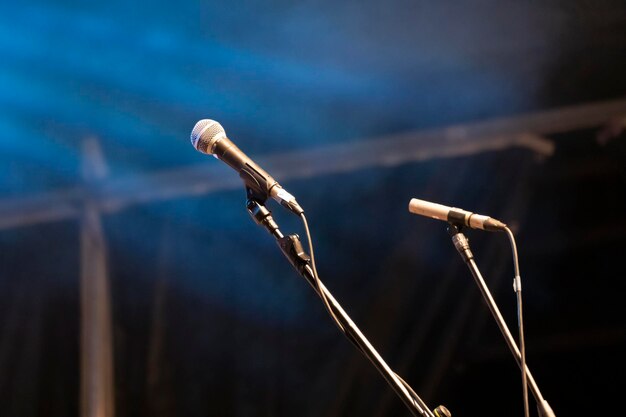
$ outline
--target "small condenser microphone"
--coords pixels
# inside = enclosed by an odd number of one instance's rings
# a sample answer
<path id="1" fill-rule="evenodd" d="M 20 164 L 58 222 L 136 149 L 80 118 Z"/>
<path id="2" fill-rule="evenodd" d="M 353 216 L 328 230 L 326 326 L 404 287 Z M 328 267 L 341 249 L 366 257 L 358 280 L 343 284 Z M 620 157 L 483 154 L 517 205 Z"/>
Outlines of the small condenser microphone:
<path id="1" fill-rule="evenodd" d="M 480 229 L 488 231 L 504 231 L 506 225 L 500 221 L 487 216 L 482 215 L 470 212 L 464 210 L 422 200 L 413 198 L 409 203 L 409 211 L 412 213 L 445 221 L 461 226 L 465 226 L 476 229 Z"/>

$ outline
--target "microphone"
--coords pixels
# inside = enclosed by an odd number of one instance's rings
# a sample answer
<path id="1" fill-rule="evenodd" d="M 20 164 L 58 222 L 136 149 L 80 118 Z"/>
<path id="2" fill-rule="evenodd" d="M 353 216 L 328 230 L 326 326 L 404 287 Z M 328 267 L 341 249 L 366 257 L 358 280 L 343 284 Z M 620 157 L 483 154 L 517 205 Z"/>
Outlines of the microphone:
<path id="1" fill-rule="evenodd" d="M 474 213 L 457 208 L 449 207 L 439 204 L 413 198 L 409 203 L 409 210 L 411 213 L 449 222 L 456 225 L 465 226 L 476 229 L 480 229 L 488 231 L 504 231 L 506 224 L 490 217 Z"/>
<path id="2" fill-rule="evenodd" d="M 216 120 L 204 119 L 197 122 L 191 133 L 191 142 L 195 149 L 203 153 L 212 155 L 221 160 L 237 171 L 247 187 L 248 197 L 264 202 L 269 196 L 298 216 L 304 212 L 293 195 L 284 190 L 277 181 L 245 155 L 240 149 L 227 138 L 224 128 Z"/>

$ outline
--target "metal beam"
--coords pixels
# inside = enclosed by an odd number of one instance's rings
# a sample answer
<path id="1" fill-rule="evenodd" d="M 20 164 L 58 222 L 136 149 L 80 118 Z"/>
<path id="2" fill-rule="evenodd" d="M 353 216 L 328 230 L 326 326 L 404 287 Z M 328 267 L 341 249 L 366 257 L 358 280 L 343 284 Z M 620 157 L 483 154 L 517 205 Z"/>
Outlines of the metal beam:
<path id="1" fill-rule="evenodd" d="M 377 138 L 321 147 L 308 150 L 274 154 L 254 159 L 282 181 L 345 172 L 374 167 L 390 167 L 408 163 L 440 158 L 460 157 L 488 151 L 498 151 L 514 147 L 526 148 L 542 156 L 550 156 L 554 150 L 554 144 L 539 135 L 550 134 L 598 126 L 617 117 L 623 117 L 626 113 L 626 99 L 565 108 L 471 124 L 385 136 Z M 240 180 L 234 175 L 222 175 L 226 168 L 213 164 L 204 164 L 114 180 L 101 180 L 87 186 L 77 186 L 29 196 L 23 196 L 0 201 L 0 230 L 32 224 L 76 218 L 81 214 L 82 200 L 91 199 L 100 212 L 111 213 L 133 205 L 203 194 L 240 187 Z"/>

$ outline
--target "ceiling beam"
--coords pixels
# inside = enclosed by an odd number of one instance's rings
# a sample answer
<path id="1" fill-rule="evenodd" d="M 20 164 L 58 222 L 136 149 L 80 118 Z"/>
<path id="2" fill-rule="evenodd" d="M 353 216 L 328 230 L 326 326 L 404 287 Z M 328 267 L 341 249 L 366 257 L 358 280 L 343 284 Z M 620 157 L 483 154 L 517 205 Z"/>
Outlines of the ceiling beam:
<path id="1" fill-rule="evenodd" d="M 476 123 L 398 134 L 298 151 L 255 157 L 256 161 L 282 181 L 346 172 L 375 167 L 393 167 L 403 164 L 441 158 L 462 157 L 484 152 L 505 150 L 511 148 L 524 148 L 546 158 L 554 152 L 554 144 L 541 136 L 562 132 L 599 126 L 614 118 L 626 116 L 626 99 L 564 108 Z M 32 224 L 78 218 L 85 200 L 93 201 L 100 213 L 115 212 L 134 205 L 204 194 L 241 187 L 241 181 L 221 164 L 210 163 L 157 172 L 120 179 L 106 179 L 91 185 L 76 186 L 43 193 L 0 200 L 0 230 Z"/>

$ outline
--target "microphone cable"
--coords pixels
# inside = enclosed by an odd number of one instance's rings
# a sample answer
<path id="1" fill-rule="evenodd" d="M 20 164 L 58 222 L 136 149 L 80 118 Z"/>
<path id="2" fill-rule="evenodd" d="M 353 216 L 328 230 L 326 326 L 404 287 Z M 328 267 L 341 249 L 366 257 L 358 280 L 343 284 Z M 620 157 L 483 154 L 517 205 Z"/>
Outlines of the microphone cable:
<path id="1" fill-rule="evenodd" d="M 508 227 L 503 227 L 509 239 L 512 253 L 514 270 L 514 277 L 513 288 L 516 294 L 517 302 L 517 312 L 519 336 L 522 376 L 523 391 L 524 413 L 525 417 L 529 417 L 528 394 L 526 367 L 526 358 L 522 307 L 522 290 L 517 247 L 513 233 Z"/>
<path id="2" fill-rule="evenodd" d="M 367 356 L 365 352 L 352 336 L 345 328 L 334 312 L 321 286 L 321 281 L 319 278 L 316 265 L 311 235 L 306 217 L 304 213 L 300 213 L 300 217 L 303 223 L 303 224 L 307 238 L 310 255 L 314 281 L 317 291 L 324 304 L 326 309 L 336 325 L 351 343 L 363 354 Z M 416 404 L 418 404 L 421 400 L 417 394 L 407 382 L 394 371 L 392 371 L 394 376 L 400 381 Z"/>
<path id="3" fill-rule="evenodd" d="M 319 278 L 316 266 L 314 252 L 311 235 L 306 217 L 303 211 L 300 215 L 307 237 L 308 244 L 310 255 L 314 281 L 317 291 L 331 317 L 340 330 L 348 337 L 344 327 L 339 320 L 335 314 L 321 286 L 321 281 Z M 354 342 L 350 336 L 349 338 Z"/>

